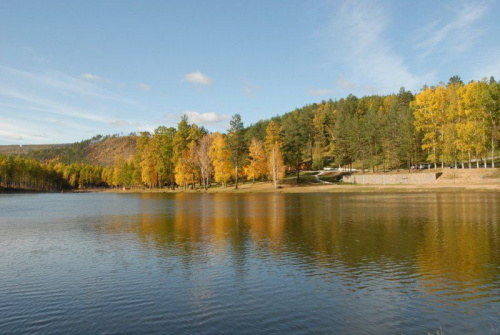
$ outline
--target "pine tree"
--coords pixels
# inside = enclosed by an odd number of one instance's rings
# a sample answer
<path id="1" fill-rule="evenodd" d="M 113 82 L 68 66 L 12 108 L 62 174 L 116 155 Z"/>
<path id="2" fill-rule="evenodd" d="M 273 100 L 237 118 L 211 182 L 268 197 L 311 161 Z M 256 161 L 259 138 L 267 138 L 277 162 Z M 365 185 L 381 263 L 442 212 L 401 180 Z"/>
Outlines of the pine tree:
<path id="1" fill-rule="evenodd" d="M 230 122 L 230 128 L 228 131 L 228 137 L 227 144 L 230 151 L 231 156 L 231 160 L 235 168 L 235 189 L 238 189 L 238 174 L 240 166 L 240 162 L 242 161 L 242 157 L 244 153 L 246 146 L 244 138 L 244 128 L 243 123 L 239 114 L 234 114 Z"/>

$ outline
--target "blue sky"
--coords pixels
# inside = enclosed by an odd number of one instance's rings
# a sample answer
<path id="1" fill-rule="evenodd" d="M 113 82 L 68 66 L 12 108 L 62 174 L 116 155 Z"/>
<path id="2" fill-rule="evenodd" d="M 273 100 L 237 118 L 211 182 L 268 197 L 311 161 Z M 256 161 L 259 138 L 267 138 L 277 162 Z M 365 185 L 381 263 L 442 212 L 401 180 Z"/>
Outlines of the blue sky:
<path id="1" fill-rule="evenodd" d="M 183 114 L 187 114 L 191 120 L 212 130 L 225 130 L 231 114 L 240 113 L 245 124 L 290 111 L 305 104 L 344 97 L 350 93 L 360 95 L 396 93 L 401 86 L 416 92 L 425 84 L 436 84 L 456 74 L 466 81 L 493 75 L 500 79 L 500 2 L 490 1 L 179 1 L 12 1 L 0 2 L 0 144 L 56 143 L 80 141 L 98 134 L 128 133 L 132 131 L 152 130 L 159 125 L 175 126 Z"/>

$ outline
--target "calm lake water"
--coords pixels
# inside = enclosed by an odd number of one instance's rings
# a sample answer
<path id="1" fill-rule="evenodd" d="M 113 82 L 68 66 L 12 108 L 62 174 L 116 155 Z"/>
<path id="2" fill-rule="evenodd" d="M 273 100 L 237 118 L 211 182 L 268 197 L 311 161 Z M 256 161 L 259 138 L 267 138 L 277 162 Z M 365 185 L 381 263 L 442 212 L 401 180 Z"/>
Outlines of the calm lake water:
<path id="1" fill-rule="evenodd" d="M 405 194 L 67 194 L 0 195 L 0 333 L 89 333 L 249 334 L 264 333 L 299 334 L 320 333 L 391 334 L 395 333 L 424 334 L 441 330 L 446 334 L 468 333 L 489 334 L 500 327 L 500 194 L 489 193 Z"/>

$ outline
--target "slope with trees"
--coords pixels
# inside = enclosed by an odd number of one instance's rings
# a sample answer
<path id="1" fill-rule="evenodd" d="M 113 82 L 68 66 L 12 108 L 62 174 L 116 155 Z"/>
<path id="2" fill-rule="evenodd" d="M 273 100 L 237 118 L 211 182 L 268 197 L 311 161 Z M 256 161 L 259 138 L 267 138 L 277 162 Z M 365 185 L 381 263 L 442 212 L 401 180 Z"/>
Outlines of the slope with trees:
<path id="1" fill-rule="evenodd" d="M 321 169 L 326 166 L 348 169 L 370 170 L 374 172 L 395 169 L 407 169 L 427 161 L 434 167 L 476 168 L 494 166 L 498 149 L 500 112 L 500 84 L 493 79 L 464 83 L 455 75 L 448 83 L 424 88 L 416 95 L 402 88 L 397 94 L 358 97 L 351 95 L 340 99 L 311 104 L 268 120 L 261 120 L 245 128 L 239 113 L 233 116 L 227 133 L 210 133 L 203 127 L 191 123 L 184 115 L 176 127 L 160 126 L 152 132 L 144 132 L 127 136 L 99 136 L 73 145 L 34 150 L 20 155 L 0 156 L 0 185 L 4 188 L 20 188 L 46 190 L 75 189 L 98 187 L 135 188 L 210 188 L 214 182 L 225 187 L 231 182 L 236 189 L 244 176 L 247 181 L 271 180 L 276 188 L 287 172 L 299 181 L 303 169 Z"/>

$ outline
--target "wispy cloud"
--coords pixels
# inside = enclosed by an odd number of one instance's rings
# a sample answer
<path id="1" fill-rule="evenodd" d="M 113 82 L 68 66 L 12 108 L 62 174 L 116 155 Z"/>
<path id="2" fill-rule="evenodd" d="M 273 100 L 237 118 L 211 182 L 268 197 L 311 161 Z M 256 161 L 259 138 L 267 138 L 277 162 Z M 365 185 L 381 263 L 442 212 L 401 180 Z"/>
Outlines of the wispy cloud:
<path id="1" fill-rule="evenodd" d="M 89 73 L 85 73 L 80 76 L 83 79 L 91 81 L 103 82 L 108 81 L 108 80 L 100 76 L 93 74 Z"/>
<path id="2" fill-rule="evenodd" d="M 418 34 L 416 47 L 422 52 L 420 57 L 426 57 L 434 53 L 441 51 L 461 53 L 472 47 L 475 41 L 483 32 L 480 26 L 481 19 L 488 13 L 490 6 L 488 2 L 474 1 L 467 2 L 454 1 L 446 12 L 451 14 L 451 19 L 443 16 L 429 25 Z"/>
<path id="3" fill-rule="evenodd" d="M 316 89 L 308 90 L 307 92 L 309 95 L 318 96 L 332 95 L 336 92 L 335 91 L 330 89 L 324 88 L 319 88 L 321 89 Z"/>
<path id="4" fill-rule="evenodd" d="M 191 83 L 196 84 L 207 86 L 211 86 L 213 84 L 214 80 L 206 75 L 200 72 L 200 71 L 190 73 L 186 74 L 183 76 L 183 80 Z"/>
<path id="5" fill-rule="evenodd" d="M 330 42 L 333 46 L 336 54 L 346 68 L 351 81 L 348 82 L 342 79 L 337 80 L 337 85 L 345 89 L 354 88 L 355 84 L 363 83 L 378 88 L 379 93 L 386 93 L 396 91 L 399 87 L 404 86 L 410 89 L 416 89 L 424 80 L 411 72 L 403 56 L 396 52 L 387 37 L 387 30 L 391 23 L 392 10 L 387 2 L 366 1 L 345 0 L 332 18 L 329 34 Z M 360 90 L 364 90 L 362 85 L 356 85 Z M 358 93 L 368 93 L 363 91 Z"/>
<path id="6" fill-rule="evenodd" d="M 30 121 L 26 121 L 21 124 L 10 118 L 1 119 L 5 122 L 0 122 L 0 138 L 8 141 L 9 142 L 16 142 L 18 143 L 25 140 L 30 141 L 34 143 L 42 141 L 47 141 L 49 137 L 46 132 L 47 132 L 47 128 L 43 126 L 35 128 L 33 129 L 34 123 Z"/>
<path id="7" fill-rule="evenodd" d="M 151 87 L 150 89 L 150 86 L 144 83 L 139 83 L 139 87 L 143 90 L 146 91 L 150 91 Z"/>
<path id="8" fill-rule="evenodd" d="M 4 79 L 9 79 L 9 84 L 14 84 L 13 82 L 23 81 L 23 84 L 34 85 L 41 89 L 50 88 L 85 96 L 100 98 L 110 98 L 109 93 L 104 93 L 95 86 L 80 78 L 70 76 L 64 73 L 55 71 L 47 72 L 30 72 L 17 69 L 10 67 L 0 65 L 0 73 Z"/>
<path id="9" fill-rule="evenodd" d="M 131 126 L 131 123 L 125 120 L 115 120 L 107 122 L 114 127 L 118 128 L 127 127 Z"/>
<path id="10" fill-rule="evenodd" d="M 351 82 L 350 81 L 343 78 L 344 77 L 340 77 L 336 80 L 336 84 L 344 90 L 348 90 L 354 88 L 355 86 L 355 84 Z"/>
<path id="11" fill-rule="evenodd" d="M 21 141 L 25 138 L 23 136 L 18 133 L 15 133 L 3 130 L 0 130 L 0 138 L 2 138 L 9 141 Z"/>
<path id="12" fill-rule="evenodd" d="M 230 116 L 229 115 L 214 113 L 216 112 L 200 113 L 196 111 L 186 111 L 182 114 L 185 114 L 190 122 L 203 125 L 217 123 L 229 120 Z"/>
<path id="13" fill-rule="evenodd" d="M 137 128 L 138 116 L 151 111 L 132 98 L 128 96 L 120 89 L 112 85 L 103 84 L 99 81 L 90 82 L 80 76 L 72 76 L 58 71 L 30 72 L 0 65 L 0 116 L 3 121 L 10 120 L 0 124 L 0 140 L 11 141 L 15 140 L 36 143 L 44 143 L 56 141 L 69 142 L 85 138 L 91 133 L 111 131 L 111 126 L 133 130 Z"/>
<path id="14" fill-rule="evenodd" d="M 26 93 L 13 89 L 0 86 L 0 96 L 17 100 L 29 104 L 23 108 L 53 114 L 77 118 L 91 121 L 104 122 L 110 122 L 108 118 L 93 114 L 79 108 L 67 105 L 45 98 L 39 96 Z"/>
<path id="15" fill-rule="evenodd" d="M 256 85 L 252 83 L 247 80 L 242 80 L 244 94 L 248 97 L 250 97 L 254 96 L 255 92 L 261 88 L 259 85 Z"/>
<path id="16" fill-rule="evenodd" d="M 493 76 L 498 80 L 500 77 L 500 50 L 498 47 L 497 49 L 490 51 L 486 57 L 478 62 L 477 63 L 476 67 L 473 71 L 473 79 L 478 80 L 484 78 L 489 78 Z"/>

